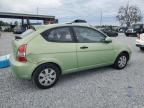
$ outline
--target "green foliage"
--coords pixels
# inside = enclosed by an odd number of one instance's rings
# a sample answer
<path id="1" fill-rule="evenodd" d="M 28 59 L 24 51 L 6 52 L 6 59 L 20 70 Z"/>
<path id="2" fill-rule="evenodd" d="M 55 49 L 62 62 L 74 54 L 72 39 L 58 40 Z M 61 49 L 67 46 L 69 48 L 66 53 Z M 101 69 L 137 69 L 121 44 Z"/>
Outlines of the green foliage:
<path id="1" fill-rule="evenodd" d="M 10 24 L 6 22 L 0 21 L 0 26 L 6 26 L 10 25 Z"/>

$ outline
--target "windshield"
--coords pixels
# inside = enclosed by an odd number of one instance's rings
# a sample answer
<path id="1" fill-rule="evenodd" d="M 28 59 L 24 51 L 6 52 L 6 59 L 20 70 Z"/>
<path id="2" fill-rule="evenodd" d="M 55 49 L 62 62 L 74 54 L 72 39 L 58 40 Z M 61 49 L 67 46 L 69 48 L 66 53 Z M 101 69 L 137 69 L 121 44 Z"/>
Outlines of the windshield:
<path id="1" fill-rule="evenodd" d="M 29 29 L 27 30 L 20 35 L 20 37 L 24 38 L 25 37 L 29 35 L 34 32 L 36 31 L 32 29 Z"/>

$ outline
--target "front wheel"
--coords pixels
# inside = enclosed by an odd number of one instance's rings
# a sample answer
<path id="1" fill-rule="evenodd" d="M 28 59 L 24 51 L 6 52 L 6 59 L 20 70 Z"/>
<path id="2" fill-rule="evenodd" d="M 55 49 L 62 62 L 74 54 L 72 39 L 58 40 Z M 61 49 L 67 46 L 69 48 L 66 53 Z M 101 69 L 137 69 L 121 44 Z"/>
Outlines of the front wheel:
<path id="1" fill-rule="evenodd" d="M 113 67 L 117 69 L 121 69 L 125 68 L 126 64 L 127 66 L 128 58 L 128 54 L 124 53 L 123 53 L 119 55 L 116 60 L 114 64 L 113 63 Z"/>
<path id="2" fill-rule="evenodd" d="M 47 89 L 51 87 L 56 83 L 59 78 L 60 74 L 60 69 L 55 65 L 51 64 L 47 63 L 49 64 L 43 64 L 36 69 L 33 75 L 33 81 L 36 86 L 41 89 Z"/>
<path id="3" fill-rule="evenodd" d="M 143 51 L 144 51 L 144 47 L 140 47 L 140 50 Z"/>

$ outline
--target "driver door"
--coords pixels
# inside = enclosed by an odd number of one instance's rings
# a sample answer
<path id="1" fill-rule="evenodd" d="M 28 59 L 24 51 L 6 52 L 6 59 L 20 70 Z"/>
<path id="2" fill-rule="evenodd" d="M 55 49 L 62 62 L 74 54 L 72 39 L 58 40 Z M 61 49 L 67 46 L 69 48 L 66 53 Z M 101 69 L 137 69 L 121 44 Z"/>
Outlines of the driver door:
<path id="1" fill-rule="evenodd" d="M 81 68 L 94 67 L 110 64 L 113 60 L 114 51 L 112 45 L 112 43 L 105 43 L 104 41 L 106 37 L 105 35 L 98 31 L 92 28 L 86 27 L 73 27 L 73 29 L 75 33 L 77 40 L 78 41 L 76 45 L 76 50 L 78 63 L 78 67 Z"/>

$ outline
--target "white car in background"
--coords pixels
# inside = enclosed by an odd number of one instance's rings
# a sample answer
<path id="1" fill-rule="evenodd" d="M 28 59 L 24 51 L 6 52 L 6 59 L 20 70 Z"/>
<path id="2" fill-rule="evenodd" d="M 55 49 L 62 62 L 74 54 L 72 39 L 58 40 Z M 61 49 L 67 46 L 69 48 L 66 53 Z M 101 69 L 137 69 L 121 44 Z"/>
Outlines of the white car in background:
<path id="1" fill-rule="evenodd" d="M 144 51 L 144 33 L 140 34 L 137 34 L 136 45 L 136 46 L 140 48 L 140 50 Z"/>

